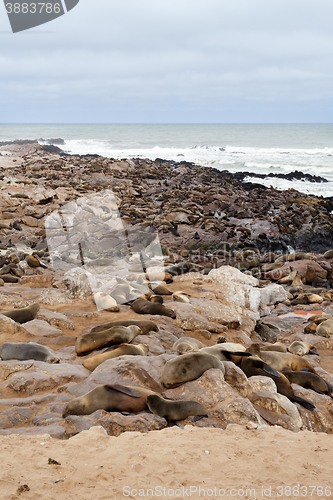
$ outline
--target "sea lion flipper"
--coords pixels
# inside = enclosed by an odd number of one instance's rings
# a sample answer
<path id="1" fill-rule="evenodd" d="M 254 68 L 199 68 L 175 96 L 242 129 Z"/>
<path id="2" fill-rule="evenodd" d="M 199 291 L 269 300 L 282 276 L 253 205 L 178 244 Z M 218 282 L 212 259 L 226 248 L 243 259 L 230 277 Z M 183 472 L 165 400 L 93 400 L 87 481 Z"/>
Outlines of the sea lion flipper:
<path id="1" fill-rule="evenodd" d="M 251 357 L 252 355 L 252 354 L 246 351 L 227 351 L 222 349 L 222 352 L 225 353 L 229 353 L 233 355 L 247 357 Z"/>
<path id="2" fill-rule="evenodd" d="M 317 408 L 312 403 L 300 397 L 294 395 L 294 397 L 289 399 L 292 401 L 298 403 L 305 408 L 310 411 L 313 411 Z"/>
<path id="3" fill-rule="evenodd" d="M 263 370 L 266 373 L 274 376 L 279 378 L 282 376 L 277 371 L 267 364 L 260 360 L 255 360 L 254 365 L 259 368 Z"/>
<path id="4" fill-rule="evenodd" d="M 315 347 L 313 347 L 309 350 L 308 354 L 311 355 L 318 355 L 319 357 L 319 354 Z"/>
<path id="5" fill-rule="evenodd" d="M 309 368 L 308 367 L 304 367 L 306 368 L 303 368 L 300 370 L 297 371 L 308 372 L 309 372 Z"/>
<path id="6" fill-rule="evenodd" d="M 139 398 L 143 396 L 142 395 L 133 389 L 125 386 L 119 385 L 112 385 L 108 384 L 104 386 L 108 389 L 116 390 L 117 391 L 125 394 L 135 398 Z"/>
<path id="7" fill-rule="evenodd" d="M 197 415 L 193 417 L 193 422 L 195 422 L 203 418 L 208 417 L 208 415 L 206 414 L 204 415 Z"/>

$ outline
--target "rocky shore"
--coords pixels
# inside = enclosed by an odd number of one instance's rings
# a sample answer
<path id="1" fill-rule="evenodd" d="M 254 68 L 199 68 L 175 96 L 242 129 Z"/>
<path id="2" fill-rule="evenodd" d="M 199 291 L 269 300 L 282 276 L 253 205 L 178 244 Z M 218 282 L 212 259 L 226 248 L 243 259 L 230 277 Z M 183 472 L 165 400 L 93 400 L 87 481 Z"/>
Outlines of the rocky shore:
<path id="1" fill-rule="evenodd" d="M 173 346 L 183 336 L 195 338 L 205 346 L 215 346 L 221 336 L 223 341 L 242 344 L 246 349 L 252 344 L 281 342 L 286 348 L 296 340 L 305 342 L 316 349 L 318 355 L 307 354 L 303 356 L 328 385 L 333 387 L 333 291 L 333 199 L 310 196 L 293 190 L 282 191 L 243 181 L 244 177 L 182 162 L 176 163 L 163 160 L 117 160 L 94 156 L 71 156 L 52 146 L 41 146 L 32 140 L 0 145 L 0 343 L 34 342 L 51 348 L 60 363 L 47 363 L 43 361 L 9 359 L 0 361 L 0 434 L 46 434 L 63 440 L 97 425 L 114 437 L 128 430 L 144 432 L 169 426 L 168 420 L 147 410 L 131 414 L 100 409 L 88 415 L 62 415 L 68 402 L 101 385 L 129 385 L 149 389 L 173 401 L 189 400 L 199 401 L 209 416 L 196 421 L 192 416 L 178 422 L 178 426 L 213 427 L 223 429 L 234 422 L 252 430 L 274 424 L 293 431 L 307 430 L 331 433 L 333 428 L 333 405 L 331 396 L 292 383 L 294 394 L 312 403 L 316 410 L 310 411 L 277 392 L 274 380 L 262 376 L 248 377 L 233 361 L 223 361 L 223 371 L 211 367 L 198 378 L 168 389 L 160 380 L 165 364 L 178 355 Z M 139 234 L 146 247 L 152 246 L 154 233 L 158 232 L 164 263 L 158 280 L 164 291 L 158 294 L 158 284 L 150 277 L 151 290 L 161 297 L 172 314 L 137 314 L 131 305 L 135 296 L 119 300 L 119 281 L 107 291 L 115 302 L 112 310 L 98 309 L 94 290 L 85 271 L 96 277 L 105 275 L 111 259 L 110 242 L 105 235 L 105 220 L 98 215 L 103 206 L 84 204 L 84 200 L 105 190 L 112 190 L 126 234 Z M 98 326 L 117 321 L 150 319 L 156 327 L 135 337 L 131 344 L 148 344 L 148 355 L 126 355 L 105 361 L 91 372 L 84 365 L 86 360 L 96 355 L 96 351 L 79 356 L 75 347 L 78 340 Z M 32 320 L 20 322 L 3 313 L 22 309 L 36 303 L 40 306 Z M 55 214 L 64 217 L 73 216 L 71 228 L 59 233 Z M 132 277 L 124 280 L 130 290 L 141 288 L 133 260 Z M 63 244 L 67 237 L 81 249 L 75 254 Z M 79 225 L 89 211 L 89 234 Z M 184 302 L 173 300 L 173 294 L 180 291 L 189 298 Z M 79 209 L 82 217 L 76 225 L 74 219 Z M 61 266 L 55 259 L 61 255 Z"/>

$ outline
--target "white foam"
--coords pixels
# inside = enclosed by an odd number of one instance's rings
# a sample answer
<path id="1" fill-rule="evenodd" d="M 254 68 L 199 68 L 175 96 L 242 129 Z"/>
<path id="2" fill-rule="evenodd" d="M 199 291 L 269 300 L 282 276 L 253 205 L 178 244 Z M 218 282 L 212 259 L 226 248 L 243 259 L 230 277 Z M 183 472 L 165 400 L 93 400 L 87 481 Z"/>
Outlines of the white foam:
<path id="1" fill-rule="evenodd" d="M 228 146 L 220 147 L 206 145 L 196 146 L 189 148 L 179 148 L 155 146 L 146 148 L 137 145 L 127 144 L 123 148 L 111 141 L 95 140 L 70 140 L 62 147 L 65 151 L 75 154 L 96 154 L 117 159 L 124 158 L 147 158 L 153 160 L 160 158 L 178 162 L 183 161 L 192 162 L 198 165 L 213 167 L 219 170 L 228 170 L 233 173 L 241 171 L 262 174 L 274 173 L 285 174 L 297 170 L 307 174 L 321 176 L 327 179 L 329 183 L 317 183 L 299 180 L 289 180 L 269 177 L 264 179 L 251 177 L 246 180 L 281 189 L 287 189 L 292 188 L 308 194 L 327 197 L 332 196 L 333 192 L 333 148 L 296 149 L 243 147 Z"/>

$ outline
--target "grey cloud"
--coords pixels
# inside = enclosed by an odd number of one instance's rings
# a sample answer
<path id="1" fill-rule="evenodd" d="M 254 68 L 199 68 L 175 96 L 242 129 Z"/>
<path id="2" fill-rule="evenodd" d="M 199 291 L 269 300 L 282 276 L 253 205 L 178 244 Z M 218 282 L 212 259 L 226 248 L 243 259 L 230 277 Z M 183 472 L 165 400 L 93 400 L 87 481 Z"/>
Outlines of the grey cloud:
<path id="1" fill-rule="evenodd" d="M 26 34 L 0 35 L 1 52 L 0 59 L 0 105 L 5 109 L 2 121 L 10 120 L 10 105 L 21 106 L 22 121 L 28 121 L 32 104 L 37 107 L 39 115 L 52 118 L 50 111 L 57 101 L 65 122 L 69 107 L 85 106 L 87 110 L 109 107 L 110 114 L 117 108 L 117 116 L 121 116 L 121 105 L 127 117 L 129 107 L 149 109 L 152 117 L 168 108 L 175 121 L 179 121 L 182 105 L 195 121 L 206 120 L 214 107 L 225 106 L 230 116 L 234 106 L 235 116 L 239 116 L 239 107 L 243 106 L 251 114 L 269 104 L 277 111 L 281 102 L 291 113 L 295 102 L 308 103 L 310 113 L 316 108 L 332 109 L 333 97 L 332 85 L 333 36 L 331 26 L 333 7 L 332 1 L 297 0 L 289 1 L 238 0 L 228 1 L 171 0 L 147 1 L 128 0 L 120 2 L 81 0 L 70 13 L 45 26 L 45 30 L 54 29 L 55 33 L 33 36 Z M 0 30 L 6 29 L 1 18 Z M 94 112 L 91 120 L 99 120 Z"/>

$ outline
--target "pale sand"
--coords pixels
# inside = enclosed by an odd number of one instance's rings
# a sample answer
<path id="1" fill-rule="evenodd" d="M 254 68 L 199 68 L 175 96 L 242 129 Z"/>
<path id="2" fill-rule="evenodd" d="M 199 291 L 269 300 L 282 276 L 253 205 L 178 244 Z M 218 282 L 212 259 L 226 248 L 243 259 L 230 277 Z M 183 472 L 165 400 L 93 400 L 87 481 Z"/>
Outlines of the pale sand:
<path id="1" fill-rule="evenodd" d="M 188 426 L 184 429 L 174 427 L 142 434 L 138 432 L 127 432 L 118 437 L 107 436 L 104 430 L 97 426 L 66 441 L 55 440 L 48 435 L 30 436 L 12 435 L 1 437 L 0 492 L 1 500 L 21 498 L 28 499 L 76 500 L 138 498 L 221 498 L 225 489 L 224 498 L 260 499 L 267 498 L 271 487 L 271 499 L 296 498 L 297 485 L 304 486 L 299 491 L 298 498 L 332 498 L 327 487 L 333 491 L 332 467 L 333 461 L 333 436 L 305 431 L 296 434 L 278 427 L 266 427 L 260 430 L 249 430 L 232 424 L 227 430 L 207 428 L 199 429 Z M 26 483 L 31 491 L 17 492 L 18 487 Z M 62 465 L 48 465 L 48 458 L 58 461 Z M 288 488 L 283 491 L 277 487 L 296 487 L 290 496 Z M 202 488 L 200 495 L 193 488 Z M 264 486 L 267 497 L 261 493 Z M 246 489 L 254 488 L 246 494 Z M 154 489 L 147 493 L 148 488 Z"/>

